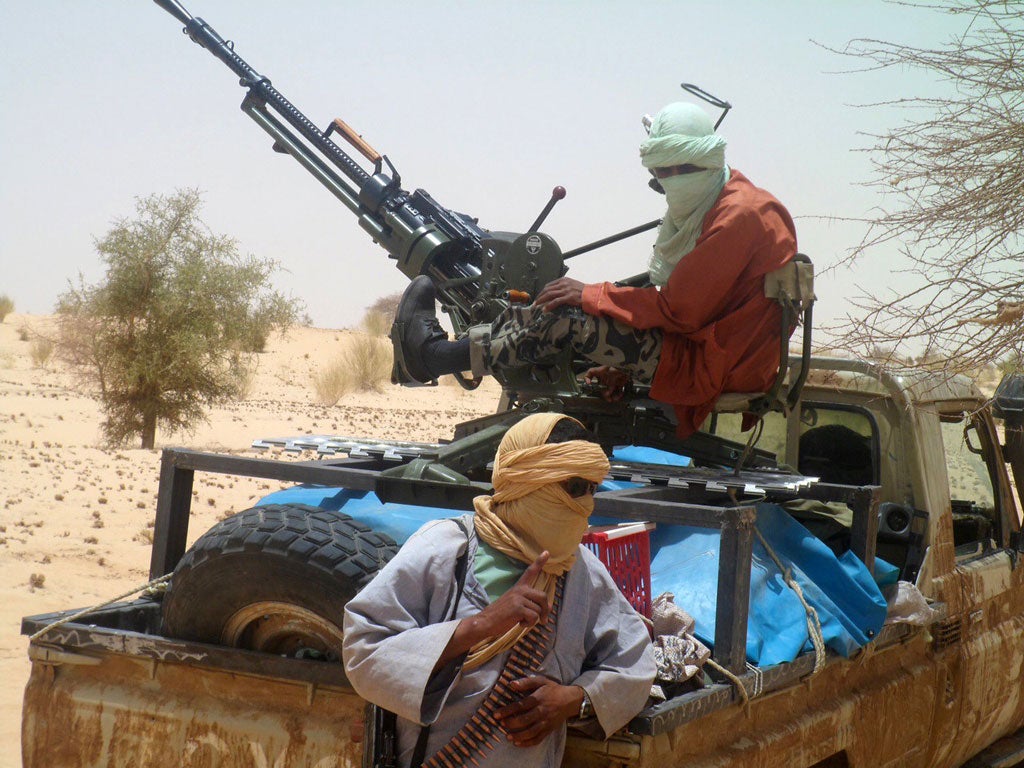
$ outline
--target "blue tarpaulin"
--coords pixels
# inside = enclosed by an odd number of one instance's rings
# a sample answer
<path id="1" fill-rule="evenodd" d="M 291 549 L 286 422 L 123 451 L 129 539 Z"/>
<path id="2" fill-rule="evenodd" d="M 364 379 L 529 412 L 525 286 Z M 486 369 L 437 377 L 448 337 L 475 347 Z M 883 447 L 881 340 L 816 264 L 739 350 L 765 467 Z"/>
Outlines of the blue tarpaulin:
<path id="1" fill-rule="evenodd" d="M 867 567 L 849 550 L 840 558 L 777 505 L 759 504 L 757 529 L 787 567 L 808 601 L 818 614 L 826 646 L 844 656 L 869 642 L 883 626 L 887 604 Z M 659 526 L 652 534 L 652 582 L 654 593 L 673 592 L 678 604 L 695 618 L 695 634 L 708 644 L 714 640 L 719 560 L 719 530 L 682 526 Z M 756 538 L 753 547 L 747 646 L 747 660 L 761 667 L 792 660 L 800 653 L 811 648 L 805 610 L 795 592 L 785 583 L 778 567 Z"/>
<path id="2" fill-rule="evenodd" d="M 826 646 L 843 656 L 868 643 L 883 626 L 887 604 L 867 567 L 850 551 L 839 557 L 776 504 L 759 504 L 757 528 L 799 584 L 807 601 L 817 610 Z M 711 646 L 714 639 L 719 561 L 719 530 L 660 524 L 651 534 L 651 576 L 653 597 L 665 592 L 674 593 L 676 602 L 696 619 L 696 635 Z M 752 663 L 763 667 L 791 660 L 811 647 L 804 608 L 765 549 L 755 539 L 751 575 L 751 594 L 746 658 Z M 372 492 L 312 486 L 300 486 L 268 495 L 259 504 L 299 503 L 343 512 L 402 543 L 427 521 L 462 514 L 452 510 L 381 502 Z M 614 458 L 635 462 L 685 465 L 687 459 L 653 449 L 632 447 L 615 451 Z M 630 484 L 612 481 L 601 485 L 604 491 L 634 486 Z M 592 524 L 614 523 L 618 520 L 592 518 Z"/>

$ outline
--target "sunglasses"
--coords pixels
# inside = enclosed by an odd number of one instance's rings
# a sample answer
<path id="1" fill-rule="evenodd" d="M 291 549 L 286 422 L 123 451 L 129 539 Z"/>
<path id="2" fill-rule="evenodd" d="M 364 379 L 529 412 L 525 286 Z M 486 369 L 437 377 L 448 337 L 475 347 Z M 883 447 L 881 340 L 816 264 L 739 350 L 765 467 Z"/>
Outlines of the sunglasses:
<path id="1" fill-rule="evenodd" d="M 667 178 L 678 175 L 683 175 L 702 172 L 708 169 L 690 164 L 662 167 L 657 167 L 649 169 L 652 175 L 659 179 Z"/>
<path id="2" fill-rule="evenodd" d="M 598 484 L 579 477 L 573 477 L 560 482 L 561 486 L 571 498 L 579 498 L 588 495 L 593 495 L 597 488 Z"/>

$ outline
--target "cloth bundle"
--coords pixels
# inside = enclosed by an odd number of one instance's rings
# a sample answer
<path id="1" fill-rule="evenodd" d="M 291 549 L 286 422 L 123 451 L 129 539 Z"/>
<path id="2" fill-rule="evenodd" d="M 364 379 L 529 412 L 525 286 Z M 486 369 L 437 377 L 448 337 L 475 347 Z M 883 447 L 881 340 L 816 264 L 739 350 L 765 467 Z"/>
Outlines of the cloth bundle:
<path id="1" fill-rule="evenodd" d="M 652 621 L 655 635 L 654 648 L 658 671 L 656 678 L 658 682 L 677 683 L 689 680 L 698 674 L 710 655 L 710 649 L 702 643 L 692 634 L 696 621 L 687 613 L 674 603 L 674 595 L 670 593 L 663 593 L 654 600 L 652 607 Z"/>

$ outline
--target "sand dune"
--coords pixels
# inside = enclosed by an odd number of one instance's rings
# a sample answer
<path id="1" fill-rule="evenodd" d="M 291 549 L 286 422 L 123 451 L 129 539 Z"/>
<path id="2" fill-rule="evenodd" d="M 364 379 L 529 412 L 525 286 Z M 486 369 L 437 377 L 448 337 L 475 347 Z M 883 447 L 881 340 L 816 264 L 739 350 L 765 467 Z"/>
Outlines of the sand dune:
<path id="1" fill-rule="evenodd" d="M 44 334 L 51 326 L 51 318 L 13 314 L 0 323 L 0 592 L 0 680 L 0 768 L 20 767 L 20 717 L 22 692 L 28 676 L 27 638 L 19 634 L 21 616 L 94 605 L 144 583 L 147 579 L 161 446 L 178 446 L 256 456 L 267 455 L 249 447 L 254 439 L 319 434 L 430 441 L 450 437 L 455 423 L 494 411 L 500 390 L 490 381 L 472 393 L 455 386 L 411 389 L 387 386 L 384 392 L 352 394 L 331 408 L 316 404 L 311 374 L 330 363 L 349 331 L 301 328 L 271 339 L 260 363 L 248 398 L 210 411 L 208 421 L 191 434 L 157 434 L 157 450 L 103 448 L 100 440 L 101 409 L 96 398 L 78 388 L 71 374 L 54 361 L 43 368 L 33 366 L 30 341 L 22 340 L 20 330 Z M 190 537 L 194 539 L 223 516 L 244 509 L 280 485 L 271 481 L 197 474 Z"/>

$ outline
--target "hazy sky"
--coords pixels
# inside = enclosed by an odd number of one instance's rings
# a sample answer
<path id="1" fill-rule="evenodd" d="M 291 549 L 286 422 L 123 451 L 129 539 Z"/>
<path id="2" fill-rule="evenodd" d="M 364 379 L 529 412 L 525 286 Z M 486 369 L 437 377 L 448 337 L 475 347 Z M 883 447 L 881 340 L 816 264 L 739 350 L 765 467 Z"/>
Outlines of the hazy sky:
<path id="1" fill-rule="evenodd" d="M 543 227 L 566 250 L 661 216 L 664 199 L 649 190 L 638 157 L 642 116 L 685 96 L 678 83 L 692 81 L 735 105 L 719 131 L 728 139 L 727 162 L 782 199 L 796 219 L 800 249 L 823 267 L 859 241 L 862 228 L 815 217 L 864 215 L 877 201 L 861 184 L 871 174 L 862 131 L 882 131 L 903 118 L 891 109 L 853 106 L 935 91 L 936 86 L 909 72 L 838 74 L 855 64 L 814 44 L 840 47 L 856 36 L 936 46 L 960 29 L 958 19 L 867 0 L 552 2 L 365 2 L 298 0 L 187 0 L 186 7 L 236 44 L 236 51 L 321 127 L 340 116 L 397 165 L 407 189 L 422 187 L 447 207 L 475 215 L 487 229 L 521 231 L 531 224 L 556 184 L 569 190 Z M 271 152 L 267 135 L 238 109 L 245 92 L 225 65 L 181 35 L 179 22 L 148 0 L 0 0 L 4 21 L 0 51 L 0 290 L 14 299 L 18 312 L 49 313 L 59 292 L 80 272 L 92 283 L 103 275 L 93 243 L 116 219 L 134 214 L 134 198 L 191 186 L 204 190 L 203 218 L 215 232 L 238 238 L 243 252 L 279 260 L 288 271 L 276 280 L 284 292 L 304 301 L 315 324 L 326 327 L 353 326 L 377 297 L 404 289 L 406 280 L 338 202 L 289 157 Z M 653 232 L 571 261 L 570 274 L 586 281 L 621 278 L 645 270 Z M 819 281 L 819 319 L 839 316 L 854 282 L 881 285 L 892 279 L 886 259 L 876 259 L 852 274 L 824 275 Z"/>

